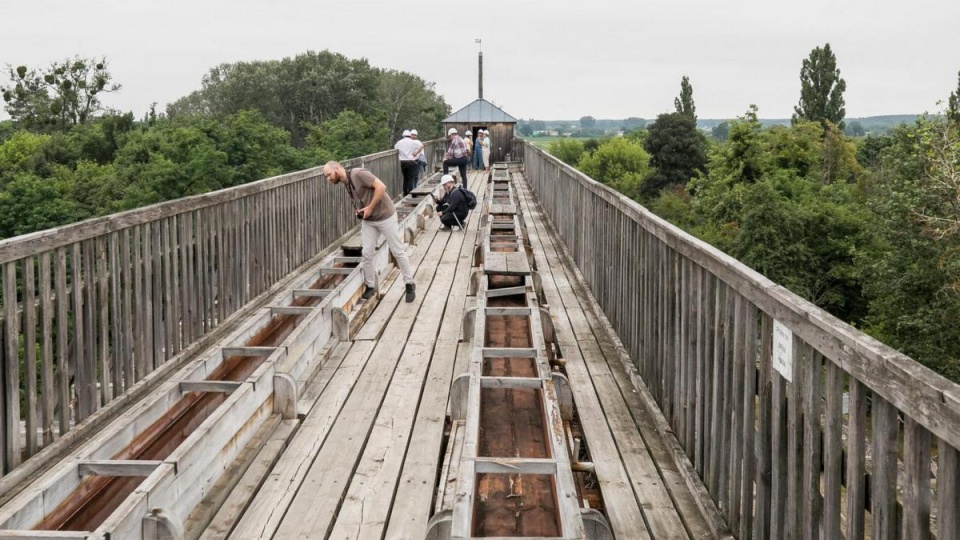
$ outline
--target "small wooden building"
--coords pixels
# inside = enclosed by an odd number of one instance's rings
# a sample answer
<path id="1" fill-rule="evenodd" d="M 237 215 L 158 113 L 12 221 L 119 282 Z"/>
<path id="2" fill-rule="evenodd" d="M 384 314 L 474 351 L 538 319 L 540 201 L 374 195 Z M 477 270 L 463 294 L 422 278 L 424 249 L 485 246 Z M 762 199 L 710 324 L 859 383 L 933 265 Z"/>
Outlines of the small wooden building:
<path id="1" fill-rule="evenodd" d="M 507 154 L 511 153 L 512 142 L 514 137 L 514 128 L 518 120 L 485 99 L 480 98 L 452 114 L 443 120 L 444 134 L 451 127 L 456 128 L 461 136 L 468 130 L 472 132 L 474 140 L 479 129 L 489 129 L 491 144 L 491 163 L 506 160 Z"/>

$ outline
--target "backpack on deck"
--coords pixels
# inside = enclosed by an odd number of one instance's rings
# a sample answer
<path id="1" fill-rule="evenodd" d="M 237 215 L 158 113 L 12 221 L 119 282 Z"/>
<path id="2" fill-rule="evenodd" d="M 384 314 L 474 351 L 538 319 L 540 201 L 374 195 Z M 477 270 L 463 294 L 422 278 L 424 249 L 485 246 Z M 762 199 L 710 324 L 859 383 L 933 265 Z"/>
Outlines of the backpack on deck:
<path id="1" fill-rule="evenodd" d="M 460 189 L 465 197 L 468 210 L 474 210 L 477 206 L 477 199 L 474 193 L 467 189 L 462 186 L 457 188 Z"/>

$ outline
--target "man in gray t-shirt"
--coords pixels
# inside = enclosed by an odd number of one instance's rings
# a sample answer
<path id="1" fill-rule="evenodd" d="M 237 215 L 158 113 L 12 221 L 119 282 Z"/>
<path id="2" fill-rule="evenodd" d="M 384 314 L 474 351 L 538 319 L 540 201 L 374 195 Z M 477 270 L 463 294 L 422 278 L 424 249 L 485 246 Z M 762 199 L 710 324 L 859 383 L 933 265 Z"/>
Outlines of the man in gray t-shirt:
<path id="1" fill-rule="evenodd" d="M 384 184 L 374 174 L 363 168 L 353 169 L 348 173 L 339 162 L 331 161 L 323 166 L 323 173 L 331 184 L 344 184 L 349 194 L 357 216 L 361 219 L 362 251 L 362 269 L 366 288 L 361 298 L 365 300 L 373 297 L 376 293 L 375 270 L 373 262 L 378 240 L 382 234 L 401 271 L 406 287 L 405 302 L 412 302 L 416 297 L 413 275 L 404 247 L 400 239 L 398 222 L 394 206 Z"/>

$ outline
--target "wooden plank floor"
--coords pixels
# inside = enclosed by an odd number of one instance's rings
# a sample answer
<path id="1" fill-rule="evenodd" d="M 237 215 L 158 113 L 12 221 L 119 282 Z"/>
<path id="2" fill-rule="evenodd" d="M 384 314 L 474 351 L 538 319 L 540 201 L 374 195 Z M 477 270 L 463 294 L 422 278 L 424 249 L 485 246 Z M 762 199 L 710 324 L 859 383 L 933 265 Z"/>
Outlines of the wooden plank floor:
<path id="1" fill-rule="evenodd" d="M 443 459 L 442 447 L 451 381 L 457 373 L 462 313 L 473 304 L 467 293 L 480 212 L 473 212 L 466 232 L 440 232 L 435 218 L 410 252 L 416 274 L 417 300 L 410 304 L 403 302 L 403 280 L 395 279 L 352 343 L 340 343 L 332 357 L 336 362 L 324 366 L 303 392 L 302 406 L 308 413 L 280 456 L 268 462 L 271 467 L 234 528 L 219 524 L 219 533 L 204 535 L 211 538 L 423 539 L 434 502 L 435 486 Z M 540 217 L 525 184 L 517 187 L 522 200 L 517 210 L 524 213 L 560 346 L 566 359 L 576 401 L 616 538 L 709 538 L 716 526 L 698 505 L 695 490 L 688 489 L 655 423 L 634 390 L 614 341 L 605 336 L 602 316 L 594 311 L 589 296 Z M 470 172 L 471 188 L 481 197 L 486 182 L 478 172 Z"/>

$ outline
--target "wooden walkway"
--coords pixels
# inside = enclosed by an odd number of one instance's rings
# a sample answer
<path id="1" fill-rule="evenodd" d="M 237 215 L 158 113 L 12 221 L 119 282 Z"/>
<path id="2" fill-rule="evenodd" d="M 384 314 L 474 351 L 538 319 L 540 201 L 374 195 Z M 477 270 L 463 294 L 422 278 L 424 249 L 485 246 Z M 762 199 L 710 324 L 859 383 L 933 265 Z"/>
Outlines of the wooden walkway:
<path id="1" fill-rule="evenodd" d="M 395 279 L 385 286 L 383 298 L 351 341 L 334 345 L 302 393 L 299 405 L 302 421 L 281 421 L 205 532 L 203 538 L 240 538 L 422 539 L 426 533 L 443 460 L 448 402 L 452 380 L 465 369 L 469 344 L 461 344 L 461 319 L 473 300 L 468 294 L 480 213 L 472 212 L 467 231 L 442 232 L 435 217 L 409 253 L 416 273 L 417 299 L 412 304 L 403 302 L 403 280 Z M 710 538 L 718 535 L 719 520 L 702 488 L 687 480 L 691 473 L 672 434 L 664 438 L 665 423 L 644 389 L 635 389 L 620 346 L 547 225 L 543 222 L 525 182 L 518 177 L 527 228 L 580 419 L 599 482 L 608 519 L 618 539 L 661 538 Z M 479 173 L 470 172 L 471 188 L 480 196 L 487 182 Z"/>

